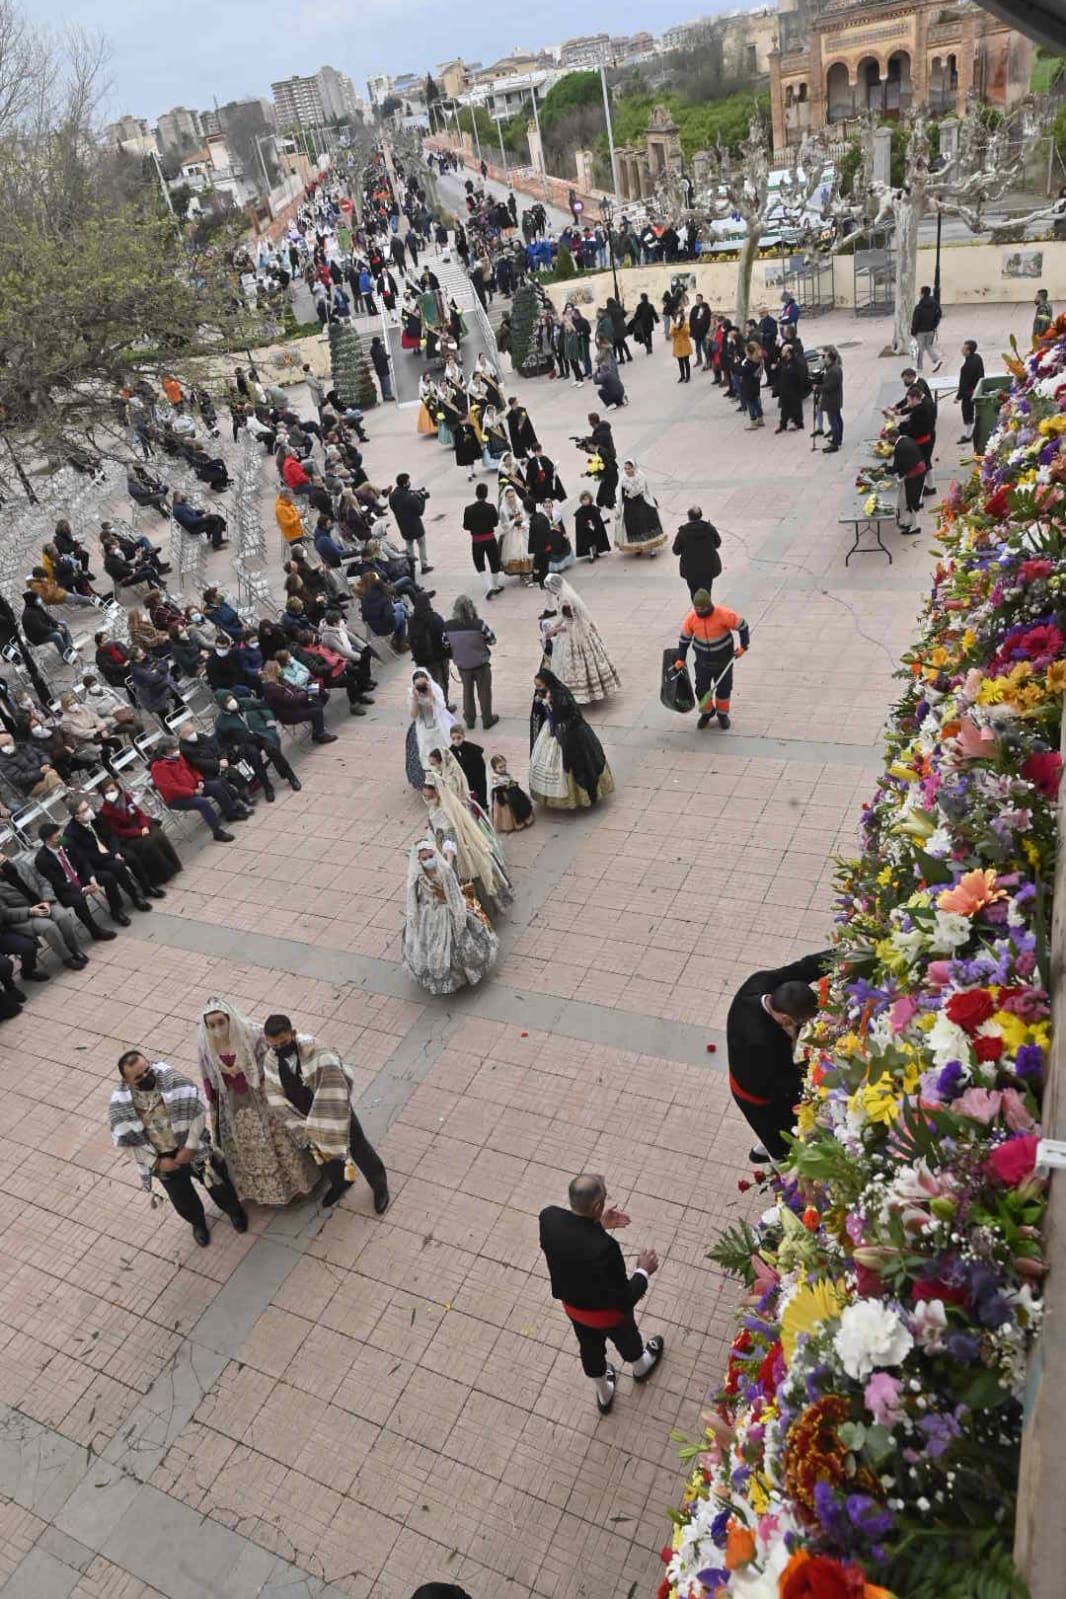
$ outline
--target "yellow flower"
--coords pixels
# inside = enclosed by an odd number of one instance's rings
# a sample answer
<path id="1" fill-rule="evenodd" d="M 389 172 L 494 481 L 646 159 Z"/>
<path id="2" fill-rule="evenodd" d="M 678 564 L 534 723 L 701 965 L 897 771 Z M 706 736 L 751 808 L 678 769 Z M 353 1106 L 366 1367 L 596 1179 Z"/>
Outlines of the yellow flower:
<path id="1" fill-rule="evenodd" d="M 878 885 L 883 887 L 888 886 L 892 879 L 893 871 L 891 866 L 887 865 L 877 874 L 876 881 Z"/>
<path id="2" fill-rule="evenodd" d="M 1061 660 L 1052 663 L 1046 673 L 1046 688 L 1051 693 L 1061 693 L 1066 692 L 1066 661 Z"/>
<path id="3" fill-rule="evenodd" d="M 797 1127 L 802 1134 L 808 1134 L 813 1131 L 816 1120 L 816 1107 L 813 1102 L 804 1102 L 800 1106 L 796 1116 Z"/>
<path id="4" fill-rule="evenodd" d="M 747 1497 L 755 1513 L 762 1516 L 768 1508 L 770 1501 L 768 1486 L 761 1473 L 753 1471 L 747 1487 Z"/>
<path id="5" fill-rule="evenodd" d="M 1022 1018 L 1014 1014 L 999 1010 L 992 1016 L 991 1021 L 998 1027 L 1008 1049 L 1014 1052 L 1026 1042 L 1029 1034 L 1029 1028 Z"/>
<path id="6" fill-rule="evenodd" d="M 780 1333 L 782 1348 L 786 1362 L 791 1362 L 799 1334 L 814 1332 L 821 1323 L 838 1315 L 847 1301 L 847 1296 L 840 1286 L 823 1280 L 800 1287 L 789 1301 L 782 1316 Z"/>
<path id="7" fill-rule="evenodd" d="M 963 651 L 967 652 L 973 649 L 977 642 L 977 636 L 971 628 L 967 627 L 964 632 L 962 637 L 961 644 Z"/>
<path id="8" fill-rule="evenodd" d="M 1028 861 L 1033 868 L 1039 868 L 1041 861 L 1040 852 L 1031 839 L 1026 838 L 1022 840 L 1022 847 Z"/>
<path id="9" fill-rule="evenodd" d="M 863 1085 L 858 1092 L 861 1103 L 867 1119 L 873 1122 L 887 1124 L 895 1120 L 900 1112 L 900 1103 L 890 1076 L 886 1073 L 876 1083 Z"/>

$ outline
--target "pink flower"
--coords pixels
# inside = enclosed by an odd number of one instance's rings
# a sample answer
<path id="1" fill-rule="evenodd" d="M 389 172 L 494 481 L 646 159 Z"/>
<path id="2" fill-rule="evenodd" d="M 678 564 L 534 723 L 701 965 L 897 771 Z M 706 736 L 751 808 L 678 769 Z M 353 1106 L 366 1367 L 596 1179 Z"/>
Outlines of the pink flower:
<path id="1" fill-rule="evenodd" d="M 1002 1108 L 1004 1119 L 1013 1132 L 1031 1133 L 1037 1125 L 1027 1108 L 1024 1099 L 1016 1089 L 1008 1088 L 1002 1092 Z"/>
<path id="2" fill-rule="evenodd" d="M 966 759 L 987 759 L 995 756 L 998 744 L 996 736 L 990 728 L 977 726 L 967 715 L 960 718 L 957 740 L 960 751 Z"/>
<path id="3" fill-rule="evenodd" d="M 926 975 L 929 983 L 936 987 L 944 987 L 952 981 L 952 975 L 950 962 L 943 960 L 935 960 L 929 964 L 926 970 Z"/>
<path id="4" fill-rule="evenodd" d="M 987 1125 L 992 1122 L 999 1113 L 1002 1101 L 1001 1092 L 972 1087 L 965 1090 L 952 1104 L 952 1111 Z"/>
<path id="5" fill-rule="evenodd" d="M 889 1013 L 889 1024 L 893 1034 L 899 1034 L 904 1030 L 917 1012 L 919 1008 L 917 999 L 912 996 L 903 996 L 894 1002 Z"/>
<path id="6" fill-rule="evenodd" d="M 901 1382 L 886 1371 L 875 1371 L 868 1381 L 864 1391 L 864 1402 L 877 1424 L 892 1428 L 903 1414 L 903 1407 L 900 1402 Z"/>
<path id="7" fill-rule="evenodd" d="M 1009 1139 L 992 1150 L 985 1161 L 985 1171 L 995 1180 L 1016 1188 L 1035 1172 L 1036 1150 L 1040 1139 L 1034 1134 Z"/>

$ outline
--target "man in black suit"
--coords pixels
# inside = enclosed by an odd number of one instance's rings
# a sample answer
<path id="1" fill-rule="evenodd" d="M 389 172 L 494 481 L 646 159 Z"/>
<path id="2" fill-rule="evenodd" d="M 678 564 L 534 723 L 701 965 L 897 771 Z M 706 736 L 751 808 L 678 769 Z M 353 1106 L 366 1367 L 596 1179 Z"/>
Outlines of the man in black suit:
<path id="1" fill-rule="evenodd" d="M 647 1290 L 649 1277 L 659 1268 L 656 1252 L 648 1247 L 639 1253 L 636 1271 L 628 1279 L 621 1248 L 608 1230 L 628 1226 L 628 1214 L 608 1204 L 605 1177 L 587 1172 L 572 1179 L 568 1191 L 570 1210 L 550 1205 L 539 1214 L 540 1242 L 548 1264 L 553 1296 L 561 1301 L 577 1335 L 584 1372 L 594 1381 L 598 1410 L 605 1415 L 612 1409 L 616 1380 L 616 1369 L 606 1361 L 606 1342 L 609 1337 L 624 1360 L 631 1362 L 634 1382 L 644 1383 L 662 1358 L 665 1340 L 658 1334 L 645 1343 L 635 1321 L 634 1307 Z"/>
<path id="2" fill-rule="evenodd" d="M 782 1134 L 791 1130 L 795 1119 L 794 1109 L 803 1089 L 804 1068 L 795 1058 L 797 1036 L 802 1026 L 818 1012 L 818 999 L 812 987 L 827 969 L 831 952 L 826 950 L 807 956 L 782 968 L 753 973 L 734 995 L 727 1017 L 727 1042 L 730 1086 L 734 1100 L 760 1142 L 751 1149 L 749 1158 L 756 1164 L 783 1159 L 789 1150 Z"/>
<path id="3" fill-rule="evenodd" d="M 94 881 L 82 882 L 60 839 L 61 829 L 56 823 L 43 823 L 37 831 L 42 844 L 34 859 L 34 866 L 55 892 L 58 903 L 71 909 L 97 942 L 111 940 L 117 937 L 113 930 L 101 928 L 90 913 L 89 896 L 104 897 L 104 889 Z M 129 926 L 129 920 L 120 912 L 112 912 L 113 919 Z"/>

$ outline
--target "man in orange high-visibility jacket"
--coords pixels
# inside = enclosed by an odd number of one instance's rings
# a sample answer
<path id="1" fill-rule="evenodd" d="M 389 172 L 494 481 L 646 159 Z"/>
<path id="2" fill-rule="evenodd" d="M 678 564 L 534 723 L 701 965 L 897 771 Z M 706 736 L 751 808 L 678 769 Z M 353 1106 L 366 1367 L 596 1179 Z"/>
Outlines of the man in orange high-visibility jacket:
<path id="1" fill-rule="evenodd" d="M 714 603 L 706 589 L 699 589 L 693 596 L 693 608 L 683 620 L 678 649 L 679 663 L 683 662 L 691 644 L 695 652 L 695 693 L 700 706 L 699 729 L 705 729 L 716 715 L 722 730 L 730 727 L 729 709 L 732 686 L 732 660 L 745 654 L 750 642 L 749 628 L 744 618 L 724 605 Z M 740 648 L 734 649 L 733 632 L 739 634 Z"/>

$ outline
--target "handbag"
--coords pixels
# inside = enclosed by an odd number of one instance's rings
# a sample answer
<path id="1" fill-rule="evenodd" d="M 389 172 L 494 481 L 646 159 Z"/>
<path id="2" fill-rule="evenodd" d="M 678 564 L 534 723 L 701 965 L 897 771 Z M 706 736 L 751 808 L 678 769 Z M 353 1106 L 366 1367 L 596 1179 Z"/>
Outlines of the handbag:
<path id="1" fill-rule="evenodd" d="M 695 705 L 695 696 L 687 664 L 683 664 L 678 669 L 676 647 L 663 650 L 660 696 L 661 703 L 668 709 L 682 714 L 692 711 Z"/>

